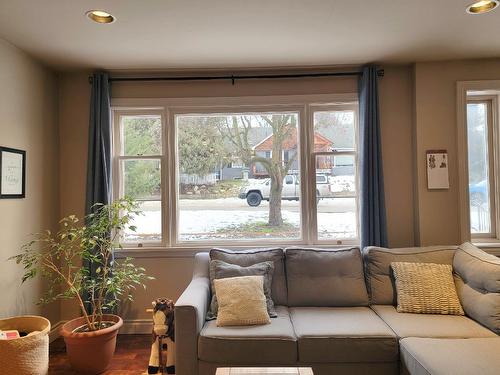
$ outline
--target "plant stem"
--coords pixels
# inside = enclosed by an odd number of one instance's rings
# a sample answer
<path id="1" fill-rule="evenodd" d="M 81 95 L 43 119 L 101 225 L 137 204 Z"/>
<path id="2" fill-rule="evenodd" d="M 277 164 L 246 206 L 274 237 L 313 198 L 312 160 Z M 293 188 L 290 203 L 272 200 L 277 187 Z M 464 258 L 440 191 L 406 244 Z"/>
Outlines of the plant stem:
<path id="1" fill-rule="evenodd" d="M 48 268 L 52 270 L 57 274 L 61 276 L 64 281 L 68 286 L 74 293 L 75 294 L 86 321 L 87 325 L 91 331 L 94 330 L 92 326 L 87 313 L 82 299 L 78 291 L 74 286 L 74 284 L 61 273 L 58 269 L 50 260 L 46 260 L 45 264 Z"/>

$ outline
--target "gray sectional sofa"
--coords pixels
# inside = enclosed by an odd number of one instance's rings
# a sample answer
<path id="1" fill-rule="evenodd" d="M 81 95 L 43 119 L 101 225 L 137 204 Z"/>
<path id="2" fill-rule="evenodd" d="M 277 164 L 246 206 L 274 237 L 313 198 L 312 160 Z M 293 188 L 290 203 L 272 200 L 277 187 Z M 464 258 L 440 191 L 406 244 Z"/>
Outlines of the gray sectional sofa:
<path id="1" fill-rule="evenodd" d="M 192 281 L 178 300 L 175 308 L 176 330 L 176 367 L 178 375 L 214 374 L 217 367 L 232 366 L 312 366 L 315 375 L 334 374 L 500 374 L 500 260 L 467 243 L 457 247 L 436 247 L 392 249 L 369 247 L 361 251 L 357 248 L 328 250 L 292 248 L 251 250 L 237 253 L 227 250 L 217 250 L 216 258 L 245 266 L 265 260 L 273 260 L 275 267 L 272 291 L 278 314 L 268 325 L 241 327 L 217 327 L 216 322 L 205 319 L 210 302 L 209 253 L 196 254 Z M 396 308 L 396 293 L 390 271 L 390 263 L 395 261 L 422 262 L 452 264 L 456 275 L 456 286 L 466 316 L 397 313 Z"/>

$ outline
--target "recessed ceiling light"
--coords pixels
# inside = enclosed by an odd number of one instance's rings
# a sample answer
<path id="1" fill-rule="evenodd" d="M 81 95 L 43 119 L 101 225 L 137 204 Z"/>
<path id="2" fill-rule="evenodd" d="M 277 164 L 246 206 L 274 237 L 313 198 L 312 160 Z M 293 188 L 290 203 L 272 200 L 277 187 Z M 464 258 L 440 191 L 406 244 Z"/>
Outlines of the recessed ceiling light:
<path id="1" fill-rule="evenodd" d="M 467 6 L 466 11 L 467 13 L 472 14 L 481 14 L 486 13 L 493 10 L 494 9 L 499 5 L 499 1 L 497 0 L 481 0 Z"/>
<path id="2" fill-rule="evenodd" d="M 104 24 L 108 24 L 114 22 L 116 18 L 114 16 L 107 12 L 102 10 L 90 10 L 86 12 L 86 16 L 93 21 L 97 23 Z"/>

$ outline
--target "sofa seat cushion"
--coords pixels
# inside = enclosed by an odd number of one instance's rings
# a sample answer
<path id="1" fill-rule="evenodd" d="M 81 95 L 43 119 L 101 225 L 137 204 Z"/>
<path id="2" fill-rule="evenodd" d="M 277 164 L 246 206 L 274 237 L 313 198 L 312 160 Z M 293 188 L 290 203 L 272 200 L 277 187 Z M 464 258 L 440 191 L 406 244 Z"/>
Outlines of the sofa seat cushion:
<path id="1" fill-rule="evenodd" d="M 381 319 L 368 307 L 298 307 L 289 309 L 293 326 L 298 339 L 298 349 L 299 361 L 303 363 L 370 362 L 392 362 L 398 360 L 398 346 L 397 337 Z"/>
<path id="2" fill-rule="evenodd" d="M 500 371 L 500 338 L 451 339 L 411 338 L 406 338 L 401 341 L 401 360 L 403 369 L 412 375 L 446 375 L 450 374 L 459 375 L 479 374 L 484 375 L 497 375 Z"/>
<path id="3" fill-rule="evenodd" d="M 496 337 L 495 333 L 482 326 L 468 317 L 452 315 L 423 314 L 403 313 L 398 313 L 395 307 L 390 305 L 373 305 L 371 307 L 377 314 L 396 334 L 399 338 L 414 337 L 443 338 L 475 338 Z"/>
<path id="4" fill-rule="evenodd" d="M 271 324 L 255 326 L 217 327 L 216 321 L 207 321 L 200 333 L 198 347 L 198 356 L 201 361 L 224 363 L 237 365 L 242 364 L 248 365 L 257 364 L 263 365 L 277 363 L 297 363 L 297 347 L 296 338 L 290 318 L 288 308 L 283 306 L 276 306 L 277 318 L 271 319 Z"/>

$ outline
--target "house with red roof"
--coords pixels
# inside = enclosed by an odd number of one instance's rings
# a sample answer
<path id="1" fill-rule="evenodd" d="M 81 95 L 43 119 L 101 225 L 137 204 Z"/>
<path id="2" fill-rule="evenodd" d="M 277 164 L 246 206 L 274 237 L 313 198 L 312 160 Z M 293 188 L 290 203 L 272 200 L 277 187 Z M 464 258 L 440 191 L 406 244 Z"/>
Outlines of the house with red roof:
<path id="1" fill-rule="evenodd" d="M 288 163 L 297 153 L 298 142 L 297 135 L 297 131 L 292 131 L 282 143 L 282 159 L 283 163 Z M 272 151 L 274 139 L 274 135 L 270 134 L 259 143 L 253 147 L 256 156 L 262 157 L 270 159 L 272 156 Z M 316 131 L 314 134 L 314 152 L 328 152 L 332 150 L 333 146 L 333 142 Z M 251 168 L 251 175 L 255 177 L 267 177 L 268 175 L 267 171 L 261 163 L 255 163 Z M 332 167 L 330 158 L 319 156 L 317 156 L 316 169 L 328 169 Z M 298 160 L 294 160 L 290 168 L 290 174 L 298 170 Z"/>

